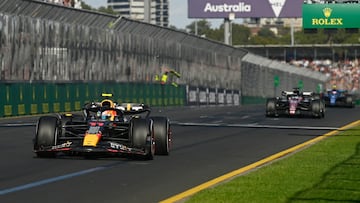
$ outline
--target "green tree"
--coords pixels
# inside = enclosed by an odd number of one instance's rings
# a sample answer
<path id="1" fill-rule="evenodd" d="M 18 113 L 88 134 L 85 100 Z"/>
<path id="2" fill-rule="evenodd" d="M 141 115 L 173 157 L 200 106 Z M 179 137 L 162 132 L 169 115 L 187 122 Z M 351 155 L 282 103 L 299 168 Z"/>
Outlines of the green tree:
<path id="1" fill-rule="evenodd" d="M 204 19 L 203 20 L 195 21 L 194 21 L 189 25 L 185 27 L 191 32 L 189 33 L 195 34 L 196 32 L 196 26 L 197 28 L 197 34 L 200 35 L 206 35 L 211 29 L 211 23 L 208 21 Z M 197 23 L 197 27 L 196 25 Z"/>
<path id="2" fill-rule="evenodd" d="M 174 30 L 183 31 L 181 32 L 186 32 L 186 29 L 178 28 L 177 27 L 173 25 L 169 25 L 169 28 Z"/>
<path id="3" fill-rule="evenodd" d="M 233 44 L 248 44 L 249 37 L 251 36 L 251 32 L 249 28 L 243 25 L 242 25 L 234 23 L 232 25 L 232 40 Z M 219 28 L 213 29 L 208 29 L 205 33 L 206 37 L 213 40 L 221 42 L 224 42 L 224 24 L 221 24 Z"/>
<path id="4" fill-rule="evenodd" d="M 275 33 L 268 28 L 262 28 L 258 31 L 257 35 L 251 36 L 249 38 L 249 44 L 261 45 L 272 44 L 277 44 L 279 43 L 279 39 L 275 34 Z"/>
<path id="5" fill-rule="evenodd" d="M 109 14 L 114 15 L 118 15 L 118 13 L 114 11 L 111 7 L 107 7 L 107 8 L 103 6 L 101 8 L 100 6 L 97 10 L 100 12 Z"/>
<path id="6" fill-rule="evenodd" d="M 252 36 L 249 41 L 249 44 L 254 45 L 259 45 L 274 44 L 278 44 L 278 42 L 277 38 L 272 38 L 266 37 L 255 35 L 256 36 Z"/>
<path id="7" fill-rule="evenodd" d="M 82 0 L 81 5 L 82 9 L 89 10 L 94 10 L 91 6 L 87 4 L 83 1 Z"/>
<path id="8" fill-rule="evenodd" d="M 220 42 L 224 42 L 224 30 L 222 29 L 209 29 L 205 34 L 205 35 L 208 39 L 212 39 L 212 40 Z"/>
<path id="9" fill-rule="evenodd" d="M 233 23 L 235 24 L 232 24 L 232 44 L 235 45 L 245 45 L 249 43 L 249 40 L 251 36 L 251 30 L 247 27 L 243 25 L 237 24 Z"/>
<path id="10" fill-rule="evenodd" d="M 349 34 L 348 39 L 347 37 L 344 41 L 344 43 L 353 44 L 359 44 L 360 42 L 360 37 L 359 33 L 351 33 L 353 34 Z"/>
<path id="11" fill-rule="evenodd" d="M 328 37 L 323 31 L 324 30 L 319 30 L 318 32 L 314 33 L 306 33 L 303 31 L 296 32 L 294 35 L 295 43 L 296 44 L 323 44 L 327 43 Z"/>
<path id="12" fill-rule="evenodd" d="M 232 39 L 233 45 L 259 45 L 272 44 L 287 45 L 291 44 L 291 35 L 289 27 L 278 27 L 278 33 L 277 35 L 268 28 L 261 28 L 256 35 L 252 35 L 250 28 L 244 25 L 233 23 L 232 26 Z M 310 44 L 347 43 L 360 43 L 360 33 L 347 33 L 344 29 L 340 29 L 335 32 L 330 33 L 323 29 L 319 29 L 315 31 L 317 32 L 310 33 L 303 30 L 297 31 L 294 34 L 294 44 Z M 211 23 L 205 20 L 199 20 L 198 23 L 198 35 L 205 35 L 209 39 L 216 40 L 214 41 L 224 42 L 224 23 L 219 28 L 215 29 L 211 29 Z M 185 27 L 192 33 L 195 34 L 195 21 Z"/>
<path id="13" fill-rule="evenodd" d="M 272 38 L 276 38 L 276 34 L 268 28 L 266 27 L 262 27 L 258 32 L 257 36 L 258 35 L 260 37 L 272 39 Z"/>
<path id="14" fill-rule="evenodd" d="M 95 11 L 96 11 L 109 14 L 114 15 L 118 15 L 118 13 L 114 11 L 111 7 L 106 7 L 102 6 L 98 8 L 94 8 L 87 4 L 82 1 L 81 4 L 82 9 L 86 10 Z"/>

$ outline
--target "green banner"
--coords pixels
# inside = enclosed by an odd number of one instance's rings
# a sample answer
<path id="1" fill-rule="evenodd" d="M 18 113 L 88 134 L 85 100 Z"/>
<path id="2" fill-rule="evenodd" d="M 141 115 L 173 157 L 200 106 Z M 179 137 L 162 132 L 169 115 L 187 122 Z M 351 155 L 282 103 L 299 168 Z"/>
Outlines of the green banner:
<path id="1" fill-rule="evenodd" d="M 302 8 L 303 18 L 303 29 L 320 28 L 360 28 L 360 4 L 355 4 L 303 4 Z"/>
<path id="2" fill-rule="evenodd" d="M 274 78 L 274 86 L 277 87 L 279 86 L 280 82 L 279 76 L 277 75 L 275 75 Z"/>
<path id="3" fill-rule="evenodd" d="M 165 85 L 144 83 L 87 83 L 15 83 L 0 83 L 0 117 L 28 115 L 64 112 L 79 111 L 87 101 L 102 101 L 101 93 L 112 93 L 116 101 L 120 103 L 127 102 L 140 103 L 144 103 L 151 106 L 181 106 L 185 105 L 186 97 L 186 86 L 181 86 L 175 87 L 169 84 Z"/>

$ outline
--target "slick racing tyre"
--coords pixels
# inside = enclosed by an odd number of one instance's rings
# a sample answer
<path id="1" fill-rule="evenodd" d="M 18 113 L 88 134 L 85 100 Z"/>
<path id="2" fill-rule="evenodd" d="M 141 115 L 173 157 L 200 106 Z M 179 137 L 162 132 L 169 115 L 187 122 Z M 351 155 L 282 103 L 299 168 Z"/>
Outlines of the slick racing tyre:
<path id="1" fill-rule="evenodd" d="M 311 107 L 313 116 L 317 118 L 323 118 L 324 116 L 324 111 L 323 106 L 320 100 L 317 100 L 313 101 L 313 102 Z"/>
<path id="2" fill-rule="evenodd" d="M 40 118 L 37 125 L 36 133 L 34 143 L 34 150 L 35 150 L 38 157 L 55 157 L 56 153 L 54 152 L 42 151 L 42 149 L 47 148 L 52 146 L 56 146 L 58 136 L 59 132 L 58 123 L 58 118 L 50 116 L 42 116 L 44 117 L 40 117 Z"/>
<path id="3" fill-rule="evenodd" d="M 151 117 L 151 118 L 153 121 L 154 128 L 155 146 L 155 154 L 158 155 L 168 155 L 170 150 L 171 135 L 171 131 L 169 119 L 165 117 Z"/>
<path id="4" fill-rule="evenodd" d="M 266 103 L 266 116 L 269 117 L 274 117 L 278 116 L 276 110 L 276 99 L 268 99 Z"/>
<path id="5" fill-rule="evenodd" d="M 345 101 L 345 105 L 350 108 L 353 108 L 355 106 L 353 100 L 354 99 L 350 96 L 346 96 Z"/>
<path id="6" fill-rule="evenodd" d="M 145 155 L 142 157 L 147 160 L 151 160 L 154 158 L 155 150 L 155 143 L 154 139 L 153 126 L 149 119 L 135 118 L 131 120 L 130 125 L 130 129 L 129 136 L 131 143 L 132 148 L 145 149 Z"/>

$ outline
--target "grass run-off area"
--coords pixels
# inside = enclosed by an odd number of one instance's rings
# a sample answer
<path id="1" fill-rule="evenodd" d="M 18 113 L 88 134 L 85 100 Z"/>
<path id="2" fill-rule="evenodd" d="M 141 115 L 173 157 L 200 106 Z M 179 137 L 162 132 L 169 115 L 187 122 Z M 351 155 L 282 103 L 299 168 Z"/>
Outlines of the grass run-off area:
<path id="1" fill-rule="evenodd" d="M 302 150 L 264 166 L 258 168 L 248 173 L 239 176 L 229 181 L 201 191 L 188 198 L 185 202 L 190 203 L 196 202 L 217 203 L 225 202 L 242 203 L 295 202 L 360 202 L 360 127 L 355 127 L 324 139 Z"/>

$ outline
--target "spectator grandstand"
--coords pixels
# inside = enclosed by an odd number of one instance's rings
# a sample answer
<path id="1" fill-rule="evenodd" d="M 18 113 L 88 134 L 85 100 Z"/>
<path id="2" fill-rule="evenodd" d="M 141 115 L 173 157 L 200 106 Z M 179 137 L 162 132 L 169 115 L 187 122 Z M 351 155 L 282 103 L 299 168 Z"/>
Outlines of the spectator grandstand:
<path id="1" fill-rule="evenodd" d="M 244 48 L 255 54 L 259 55 L 285 63 L 293 65 L 300 68 L 307 68 L 324 74 L 330 79 L 326 85 L 326 89 L 331 89 L 335 84 L 338 89 L 346 89 L 354 93 L 359 93 L 359 86 L 360 67 L 359 63 L 360 55 L 360 44 L 318 44 L 316 45 L 298 45 L 294 46 L 286 45 L 254 45 L 236 46 L 239 47 Z"/>
<path id="2" fill-rule="evenodd" d="M 334 86 L 339 89 L 345 89 L 353 93 L 359 92 L 359 80 L 360 72 L 359 61 L 358 59 L 350 60 L 346 60 L 332 61 L 328 59 L 324 60 L 311 60 L 303 59 L 301 60 L 293 60 L 289 62 L 289 63 L 298 67 L 308 68 L 322 73 L 329 77 L 326 89 L 330 89 Z"/>

